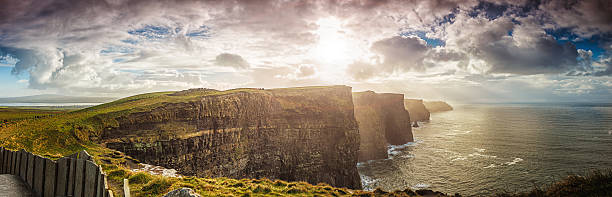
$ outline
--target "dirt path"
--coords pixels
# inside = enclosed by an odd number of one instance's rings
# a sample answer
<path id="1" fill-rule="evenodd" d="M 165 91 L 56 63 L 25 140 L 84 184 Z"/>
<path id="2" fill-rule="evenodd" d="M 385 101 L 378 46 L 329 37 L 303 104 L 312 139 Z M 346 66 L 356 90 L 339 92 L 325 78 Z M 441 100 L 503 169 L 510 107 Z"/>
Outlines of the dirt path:
<path id="1" fill-rule="evenodd" d="M 17 176 L 8 174 L 0 174 L 0 197 L 11 197 L 32 196 L 32 195 L 31 191 L 27 188 L 26 184 Z"/>

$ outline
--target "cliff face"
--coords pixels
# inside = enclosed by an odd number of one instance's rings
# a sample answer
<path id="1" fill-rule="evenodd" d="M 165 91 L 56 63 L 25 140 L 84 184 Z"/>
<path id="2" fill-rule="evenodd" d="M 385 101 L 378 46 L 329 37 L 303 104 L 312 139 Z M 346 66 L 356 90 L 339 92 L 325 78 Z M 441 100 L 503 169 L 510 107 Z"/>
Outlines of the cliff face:
<path id="1" fill-rule="evenodd" d="M 423 103 L 423 100 L 419 99 L 405 99 L 404 102 L 405 109 L 409 112 L 410 117 L 411 121 L 428 121 L 430 118 L 430 112 L 428 111 Z"/>
<path id="2" fill-rule="evenodd" d="M 432 113 L 436 112 L 449 111 L 453 110 L 453 109 L 450 105 L 445 102 L 441 101 L 425 101 L 424 104 L 427 109 Z"/>
<path id="3" fill-rule="evenodd" d="M 181 174 L 205 177 L 256 178 L 280 179 L 290 181 L 306 181 L 313 184 L 324 182 L 336 187 L 361 188 L 361 182 L 356 168 L 359 137 L 357 123 L 354 117 L 351 95 L 351 88 L 347 86 L 335 86 L 331 87 L 315 87 L 262 90 L 252 89 L 227 93 L 217 91 L 182 102 L 159 104 L 149 110 L 135 113 L 123 114 L 114 118 L 116 125 L 105 129 L 101 136 L 101 140 L 107 147 L 121 151 L 144 162 L 178 170 Z M 191 92 L 178 92 L 177 95 L 195 93 Z"/>
<path id="4" fill-rule="evenodd" d="M 375 159 L 384 159 L 388 157 L 387 152 L 387 144 L 398 145 L 413 141 L 412 131 L 410 124 L 410 118 L 408 112 L 404 109 L 403 98 L 403 94 L 379 94 L 369 91 L 365 92 L 361 92 L 353 93 L 353 100 L 355 107 L 355 117 L 359 126 L 360 142 L 359 157 L 359 161 L 365 161 Z"/>

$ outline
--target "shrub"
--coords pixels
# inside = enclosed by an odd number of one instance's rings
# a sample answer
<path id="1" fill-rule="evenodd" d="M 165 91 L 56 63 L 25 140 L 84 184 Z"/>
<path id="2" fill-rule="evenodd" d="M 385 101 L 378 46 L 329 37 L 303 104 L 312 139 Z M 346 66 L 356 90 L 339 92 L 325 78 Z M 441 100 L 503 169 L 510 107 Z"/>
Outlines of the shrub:
<path id="1" fill-rule="evenodd" d="M 152 180 L 152 176 L 150 174 L 143 172 L 139 172 L 129 177 L 129 183 L 132 184 L 143 184 L 147 183 Z"/>

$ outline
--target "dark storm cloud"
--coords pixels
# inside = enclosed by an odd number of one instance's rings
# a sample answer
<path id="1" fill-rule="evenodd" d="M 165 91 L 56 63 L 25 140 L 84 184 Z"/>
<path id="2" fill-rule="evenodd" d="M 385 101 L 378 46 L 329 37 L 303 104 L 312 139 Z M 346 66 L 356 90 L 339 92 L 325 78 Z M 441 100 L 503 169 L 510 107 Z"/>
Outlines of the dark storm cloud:
<path id="1" fill-rule="evenodd" d="M 396 36 L 394 37 L 388 38 L 372 43 L 371 49 L 373 52 L 383 56 L 384 58 L 383 66 L 387 67 L 387 70 L 393 71 L 398 69 L 405 70 L 424 70 L 423 63 L 422 63 L 429 48 L 425 42 L 425 41 L 417 37 L 408 37 Z"/>
<path id="2" fill-rule="evenodd" d="M 577 66 L 577 60 L 578 54 L 574 45 L 570 43 L 560 44 L 553 40 L 545 39 L 538 39 L 529 47 L 522 47 L 503 42 L 496 42 L 483 47 L 479 50 L 480 54 L 475 54 L 493 66 L 488 72 L 497 73 L 508 73 L 528 75 L 530 74 L 559 73 L 565 72 Z"/>
<path id="3" fill-rule="evenodd" d="M 588 37 L 599 34 L 612 32 L 612 1 L 606 0 L 592 0 L 570 1 L 558 1 L 550 0 L 542 3 L 539 7 L 540 10 L 547 13 L 557 27 L 571 28 L 576 33 L 582 36 Z"/>

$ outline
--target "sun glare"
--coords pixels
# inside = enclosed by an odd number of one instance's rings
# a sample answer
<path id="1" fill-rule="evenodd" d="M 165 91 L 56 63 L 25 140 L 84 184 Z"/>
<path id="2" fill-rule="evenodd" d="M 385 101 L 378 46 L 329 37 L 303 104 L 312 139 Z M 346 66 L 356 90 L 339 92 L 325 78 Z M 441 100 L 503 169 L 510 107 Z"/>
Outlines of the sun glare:
<path id="1" fill-rule="evenodd" d="M 318 43 L 314 49 L 314 55 L 317 60 L 327 64 L 338 65 L 348 64 L 352 59 L 349 53 L 349 44 L 345 34 L 346 34 L 346 31 L 342 29 L 342 22 L 333 16 L 329 18 L 323 18 L 318 20 L 317 24 L 319 27 L 316 32 L 319 37 Z"/>

